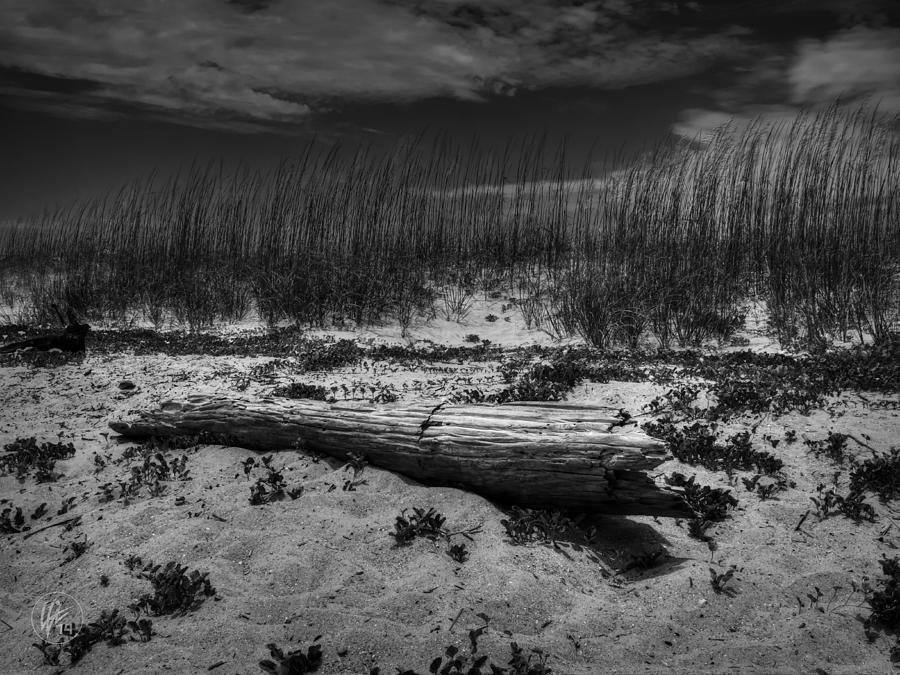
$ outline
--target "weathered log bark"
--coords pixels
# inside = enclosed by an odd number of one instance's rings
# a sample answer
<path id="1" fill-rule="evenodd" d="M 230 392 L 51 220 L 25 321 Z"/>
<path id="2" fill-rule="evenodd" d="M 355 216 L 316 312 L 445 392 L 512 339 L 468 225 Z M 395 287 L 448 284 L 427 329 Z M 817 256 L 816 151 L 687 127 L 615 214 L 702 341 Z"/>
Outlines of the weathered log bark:
<path id="1" fill-rule="evenodd" d="M 639 432 L 612 431 L 610 426 L 618 421 L 608 409 L 564 403 L 527 403 L 496 405 L 456 405 L 392 407 L 359 407 L 310 401 L 228 399 L 192 396 L 185 402 L 167 402 L 159 412 L 141 412 L 135 420 L 110 422 L 111 429 L 127 437 L 190 435 L 206 432 L 226 435 L 238 446 L 267 451 L 297 447 L 344 459 L 352 453 L 362 453 L 370 464 L 401 473 L 425 484 L 459 486 L 495 500 L 532 507 L 572 509 L 610 513 L 686 517 L 694 515 L 678 493 L 658 487 L 644 472 L 671 458 L 662 443 Z"/>

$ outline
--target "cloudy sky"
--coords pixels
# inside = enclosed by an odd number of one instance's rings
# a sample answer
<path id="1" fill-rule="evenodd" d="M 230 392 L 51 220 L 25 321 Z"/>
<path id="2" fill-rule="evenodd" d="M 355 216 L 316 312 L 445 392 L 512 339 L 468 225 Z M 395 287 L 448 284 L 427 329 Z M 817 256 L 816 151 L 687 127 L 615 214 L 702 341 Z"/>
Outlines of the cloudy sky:
<path id="1" fill-rule="evenodd" d="M 876 101 L 884 112 L 900 114 L 900 2 L 893 0 L 501 0 L 78 0 L 0 0 L 0 217 L 11 217 L 106 190 L 155 168 L 164 173 L 195 158 L 213 157 L 265 166 L 300 150 L 313 135 L 322 143 L 391 145 L 399 136 L 429 128 L 466 141 L 474 132 L 489 140 L 546 131 L 552 136 L 565 135 L 573 148 L 599 147 L 598 154 L 637 149 L 666 138 L 693 137 L 732 118 L 789 117 L 798 110 L 826 106 L 837 98 Z"/>

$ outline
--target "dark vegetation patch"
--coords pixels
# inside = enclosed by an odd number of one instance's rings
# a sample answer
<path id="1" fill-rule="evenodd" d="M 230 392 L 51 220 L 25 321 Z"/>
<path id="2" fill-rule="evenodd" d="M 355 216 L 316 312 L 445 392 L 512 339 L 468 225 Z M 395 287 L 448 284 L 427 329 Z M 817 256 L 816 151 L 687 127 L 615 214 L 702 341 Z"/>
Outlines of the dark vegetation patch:
<path id="1" fill-rule="evenodd" d="M 294 382 L 289 384 L 276 387 L 272 392 L 273 396 L 295 399 L 304 399 L 324 401 L 328 398 L 328 392 L 324 386 L 318 385 L 311 385 L 306 383 Z"/>
<path id="2" fill-rule="evenodd" d="M 281 471 L 272 465 L 273 455 L 270 454 L 262 457 L 258 465 L 254 457 L 248 457 L 243 463 L 244 474 L 249 478 L 251 471 L 258 466 L 265 472 L 264 476 L 258 478 L 251 487 L 249 503 L 254 506 L 266 504 L 284 499 L 287 495 L 292 499 L 298 498 L 303 492 L 302 485 L 289 489 Z"/>
<path id="3" fill-rule="evenodd" d="M 420 670 L 397 668 L 396 675 L 423 675 L 427 672 L 432 675 L 553 675 L 553 669 L 548 665 L 549 655 L 536 648 L 527 651 L 515 642 L 510 643 L 510 657 L 505 665 L 496 664 L 485 655 L 479 655 L 479 639 L 488 631 L 489 617 L 481 612 L 477 616 L 483 620 L 483 624 L 468 631 L 468 654 L 455 645 L 446 646 L 437 657 L 430 659 L 427 668 Z M 300 648 L 286 652 L 273 643 L 266 644 L 270 658 L 261 660 L 258 665 L 262 671 L 271 675 L 303 675 L 318 671 L 324 660 L 319 634 L 306 649 Z M 368 675 L 382 675 L 381 666 L 374 666 L 368 671 Z"/>
<path id="4" fill-rule="evenodd" d="M 402 510 L 395 520 L 394 531 L 389 533 L 394 539 L 396 546 L 406 546 L 412 543 L 416 538 L 424 538 L 434 541 L 439 539 L 443 540 L 446 546 L 445 553 L 457 563 L 463 563 L 467 561 L 470 555 L 465 543 L 453 544 L 453 537 L 461 536 L 470 541 L 474 541 L 472 535 L 481 532 L 481 525 L 454 532 L 445 529 L 446 518 L 432 507 L 427 508 L 414 507 L 411 513 L 407 514 L 407 509 Z"/>
<path id="5" fill-rule="evenodd" d="M 169 482 L 184 482 L 192 480 L 188 467 L 188 455 L 171 456 L 172 452 L 179 449 L 190 449 L 195 450 L 197 437 L 189 438 L 172 437 L 165 439 L 152 438 L 139 445 L 127 448 L 115 463 L 121 463 L 137 460 L 137 463 L 130 466 L 128 478 L 100 484 L 100 502 L 109 502 L 120 498 L 126 505 L 144 491 L 151 497 L 160 497 L 166 494 Z"/>
<path id="6" fill-rule="evenodd" d="M 321 646 L 315 643 L 322 637 L 318 635 L 313 642 L 305 651 L 301 648 L 286 653 L 274 643 L 267 644 L 271 658 L 259 661 L 259 666 L 263 671 L 272 675 L 301 675 L 317 671 L 321 665 L 323 658 Z"/>
<path id="7" fill-rule="evenodd" d="M 83 626 L 77 635 L 66 644 L 60 645 L 43 642 L 32 645 L 43 653 L 44 665 L 60 665 L 60 656 L 67 653 L 70 666 L 75 665 L 98 644 L 103 642 L 112 647 L 118 646 L 130 641 L 137 642 L 148 642 L 154 634 L 151 620 L 147 618 L 136 618 L 130 621 L 120 614 L 118 609 L 102 611 L 98 619 Z"/>
<path id="8" fill-rule="evenodd" d="M 507 512 L 507 517 L 501 520 L 510 543 L 517 546 L 522 546 L 534 543 L 559 550 L 566 549 L 586 553 L 589 558 L 595 562 L 600 562 L 600 556 L 596 549 L 598 533 L 596 527 L 585 523 L 586 513 L 569 513 L 557 510 L 527 509 L 513 505 Z"/>
<path id="9" fill-rule="evenodd" d="M 143 611 L 153 616 L 171 615 L 182 616 L 199 608 L 208 597 L 215 596 L 216 592 L 208 578 L 208 573 L 195 570 L 188 572 L 188 568 L 174 561 L 168 562 L 165 566 L 151 562 L 144 563 L 139 557 L 133 556 L 126 559 L 126 566 L 132 571 L 137 570 L 136 577 L 150 581 L 153 588 L 151 593 L 145 593 L 129 606 L 133 611 Z"/>
<path id="10" fill-rule="evenodd" d="M 877 518 L 873 506 L 865 501 L 865 495 L 859 490 L 852 489 L 845 495 L 838 493 L 835 487 L 828 487 L 824 484 L 818 484 L 817 489 L 817 497 L 810 497 L 815 507 L 817 516 L 822 520 L 837 514 L 843 515 L 858 524 L 865 521 L 872 522 Z"/>
<path id="11" fill-rule="evenodd" d="M 510 642 L 510 657 L 505 666 L 495 663 L 486 655 L 479 655 L 479 639 L 489 631 L 490 616 L 480 612 L 475 615 L 484 623 L 468 631 L 468 654 L 455 645 L 447 646 L 440 654 L 430 660 L 427 670 L 431 675 L 552 675 L 554 670 L 548 665 L 549 655 L 539 648 L 533 648 L 527 651 L 515 642 Z M 397 675 L 420 675 L 424 672 L 411 669 L 397 668 Z M 381 675 L 381 668 L 377 666 L 369 670 L 369 675 Z"/>
<path id="12" fill-rule="evenodd" d="M 811 498 L 817 514 L 821 520 L 840 513 L 857 523 L 874 521 L 877 517 L 874 507 L 865 500 L 866 493 L 876 494 L 881 502 L 896 500 L 900 494 L 900 448 L 893 447 L 887 452 L 875 453 L 873 457 L 860 461 L 847 447 L 848 441 L 856 438 L 844 433 L 830 432 L 825 439 L 804 439 L 809 451 L 817 457 L 826 457 L 840 469 L 849 469 L 849 483 L 845 495 L 838 491 L 838 484 L 842 471 L 835 471 L 832 488 L 821 483 L 817 488 L 817 496 Z"/>
<path id="13" fill-rule="evenodd" d="M 900 448 L 892 448 L 888 453 L 884 453 L 855 465 L 850 474 L 850 485 L 852 491 L 867 491 L 875 493 L 883 501 L 892 500 L 900 496 Z"/>
<path id="14" fill-rule="evenodd" d="M 862 585 L 872 612 L 865 622 L 866 632 L 870 640 L 874 640 L 878 630 L 888 631 L 896 636 L 900 628 L 900 557 L 889 558 L 885 556 L 879 561 L 885 577 L 878 588 L 867 581 Z M 895 643 L 891 650 L 891 662 L 900 662 L 900 637 L 895 637 Z"/>
<path id="15" fill-rule="evenodd" d="M 36 437 L 18 438 L 12 443 L 4 444 L 4 454 L 0 455 L 0 475 L 15 475 L 19 480 L 23 480 L 32 473 L 37 483 L 56 481 L 62 475 L 54 471 L 56 461 L 71 458 L 75 453 L 75 448 L 72 443 L 37 442 Z"/>
<path id="16" fill-rule="evenodd" d="M 694 511 L 702 522 L 715 522 L 724 520 L 727 516 L 729 509 L 737 506 L 738 500 L 727 490 L 696 484 L 693 474 L 689 479 L 677 471 L 665 478 L 666 483 L 671 486 L 681 488 L 685 500 Z"/>
<path id="17" fill-rule="evenodd" d="M 25 517 L 21 507 L 15 506 L 7 506 L 0 514 L 0 534 L 14 534 L 26 531 L 31 528 L 25 524 Z"/>
<path id="18" fill-rule="evenodd" d="M 678 428 L 669 418 L 645 423 L 642 427 L 648 434 L 664 441 L 676 459 L 690 465 L 700 466 L 713 471 L 723 471 L 730 476 L 737 470 L 749 471 L 753 470 L 761 474 L 772 476 L 779 474 L 784 466 L 783 461 L 768 452 L 756 450 L 752 446 L 750 433 L 746 431 L 732 435 L 724 444 L 718 442 L 717 425 L 698 422 Z"/>

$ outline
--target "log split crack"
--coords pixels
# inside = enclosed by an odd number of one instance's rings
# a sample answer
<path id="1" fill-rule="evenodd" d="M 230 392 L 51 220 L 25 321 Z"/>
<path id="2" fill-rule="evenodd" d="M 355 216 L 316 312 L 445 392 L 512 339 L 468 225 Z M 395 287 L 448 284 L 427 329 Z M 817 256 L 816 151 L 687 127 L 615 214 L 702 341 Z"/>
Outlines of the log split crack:
<path id="1" fill-rule="evenodd" d="M 431 410 L 428 416 L 420 425 L 420 431 L 417 437 L 417 443 L 420 444 L 424 436 L 425 431 L 432 426 L 441 426 L 444 424 L 439 421 L 433 421 L 433 416 L 439 412 L 446 404 L 446 402 L 441 402 Z"/>

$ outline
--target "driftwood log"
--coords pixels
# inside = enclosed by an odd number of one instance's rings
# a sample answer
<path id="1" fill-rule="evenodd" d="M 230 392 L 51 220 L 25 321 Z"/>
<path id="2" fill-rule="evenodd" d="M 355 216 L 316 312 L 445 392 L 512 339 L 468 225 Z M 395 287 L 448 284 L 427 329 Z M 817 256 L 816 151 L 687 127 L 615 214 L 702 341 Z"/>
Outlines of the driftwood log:
<path id="1" fill-rule="evenodd" d="M 313 401 L 213 398 L 198 395 L 181 402 L 168 402 L 157 412 L 141 412 L 134 420 L 110 422 L 111 429 L 126 437 L 193 435 L 205 432 L 226 435 L 234 445 L 265 451 L 298 447 L 346 460 L 353 453 L 361 454 L 373 465 L 400 473 L 426 484 L 461 487 L 494 500 L 530 507 L 570 509 L 608 513 L 687 517 L 694 515 L 679 493 L 659 487 L 644 473 L 671 457 L 661 442 L 637 431 L 623 431 L 609 409 L 564 403 L 525 403 L 494 405 L 456 405 L 389 407 L 358 407 Z"/>

